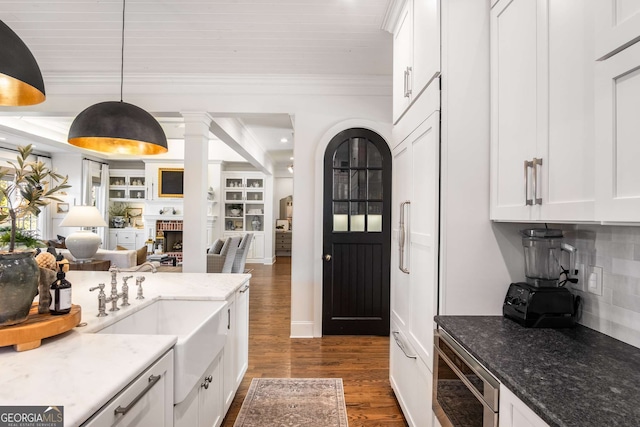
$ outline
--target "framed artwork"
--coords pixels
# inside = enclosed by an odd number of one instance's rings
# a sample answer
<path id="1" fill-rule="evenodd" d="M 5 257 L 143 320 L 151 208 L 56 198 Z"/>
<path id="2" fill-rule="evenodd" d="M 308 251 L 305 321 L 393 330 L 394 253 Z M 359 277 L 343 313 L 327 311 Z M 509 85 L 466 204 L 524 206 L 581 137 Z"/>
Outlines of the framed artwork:
<path id="1" fill-rule="evenodd" d="M 144 228 L 144 222 L 141 216 L 137 217 L 134 220 L 133 226 L 136 228 L 140 229 Z"/>
<path id="2" fill-rule="evenodd" d="M 184 169 L 170 168 L 159 168 L 158 173 L 158 196 L 161 197 L 182 198 L 184 190 Z"/>
<path id="3" fill-rule="evenodd" d="M 276 231 L 288 231 L 289 229 L 289 221 L 287 220 L 276 220 Z"/>
<path id="4" fill-rule="evenodd" d="M 69 211 L 69 204 L 67 203 L 57 203 L 57 206 L 56 213 L 68 213 Z"/>
<path id="5" fill-rule="evenodd" d="M 126 211 L 126 216 L 131 218 L 140 217 L 141 217 L 143 210 L 142 208 L 127 208 Z"/>

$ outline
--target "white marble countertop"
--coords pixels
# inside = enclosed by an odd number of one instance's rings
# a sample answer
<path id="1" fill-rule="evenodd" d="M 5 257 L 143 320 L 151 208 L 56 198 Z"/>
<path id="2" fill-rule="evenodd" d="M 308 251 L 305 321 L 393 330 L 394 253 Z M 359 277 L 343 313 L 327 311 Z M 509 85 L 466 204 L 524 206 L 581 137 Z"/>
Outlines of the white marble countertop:
<path id="1" fill-rule="evenodd" d="M 43 340 L 39 348 L 18 353 L 11 347 L 0 348 L 0 405 L 31 405 L 64 406 L 65 427 L 80 425 L 175 344 L 178 337 L 157 335 L 153 336 L 92 334 L 158 299 L 186 299 L 225 300 L 252 277 L 246 274 L 166 273 L 118 273 L 118 291 L 121 292 L 122 276 L 133 275 L 129 282 L 129 301 L 131 305 L 116 312 L 108 312 L 111 305 L 107 304 L 108 316 L 98 318 L 98 291 L 90 292 L 89 288 L 104 282 L 107 296 L 110 292 L 110 274 L 106 272 L 70 271 L 66 277 L 72 284 L 72 303 L 82 306 L 82 326 L 59 336 Z M 136 300 L 135 276 L 146 276 L 143 285 L 145 300 Z"/>

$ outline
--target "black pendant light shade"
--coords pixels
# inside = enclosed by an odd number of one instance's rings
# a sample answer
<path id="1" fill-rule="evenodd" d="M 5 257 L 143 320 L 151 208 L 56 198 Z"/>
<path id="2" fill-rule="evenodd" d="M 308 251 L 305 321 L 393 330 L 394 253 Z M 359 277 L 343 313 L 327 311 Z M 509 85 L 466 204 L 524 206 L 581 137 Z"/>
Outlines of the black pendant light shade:
<path id="1" fill-rule="evenodd" d="M 45 100 L 45 92 L 43 79 L 38 65 L 33 55 L 23 41 L 4 22 L 0 21 L 0 106 L 19 106 L 39 104 Z"/>
<path id="2" fill-rule="evenodd" d="M 164 153 L 168 151 L 166 137 L 162 128 L 152 115 L 135 105 L 120 101 L 108 101 L 92 105 L 80 113 L 74 120 L 69 131 L 68 141 L 72 145 L 97 151 L 122 154 L 151 155 Z"/>

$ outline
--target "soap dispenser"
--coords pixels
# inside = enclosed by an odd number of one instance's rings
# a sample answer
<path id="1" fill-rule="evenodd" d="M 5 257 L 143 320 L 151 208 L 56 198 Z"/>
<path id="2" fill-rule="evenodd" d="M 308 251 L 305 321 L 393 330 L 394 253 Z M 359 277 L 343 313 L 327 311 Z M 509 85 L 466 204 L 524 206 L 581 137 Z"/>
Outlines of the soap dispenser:
<path id="1" fill-rule="evenodd" d="M 65 277 L 65 273 L 63 270 L 64 264 L 59 264 L 60 271 L 57 274 L 57 279 L 52 283 L 50 288 L 51 292 L 51 297 L 50 314 L 55 315 L 61 315 L 69 313 L 71 309 L 72 292 L 71 291 L 71 284 Z"/>

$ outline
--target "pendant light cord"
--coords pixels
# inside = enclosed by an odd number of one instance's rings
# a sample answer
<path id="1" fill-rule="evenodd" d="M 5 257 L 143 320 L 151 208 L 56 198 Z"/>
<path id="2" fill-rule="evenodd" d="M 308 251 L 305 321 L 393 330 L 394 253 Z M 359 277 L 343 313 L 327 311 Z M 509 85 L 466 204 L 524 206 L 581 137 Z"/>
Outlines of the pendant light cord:
<path id="1" fill-rule="evenodd" d="M 122 23 L 121 46 L 121 83 L 120 92 L 121 96 L 120 98 L 120 102 L 123 102 L 123 81 L 124 59 L 124 42 L 125 20 L 125 10 L 126 0 L 123 0 L 122 19 Z"/>

